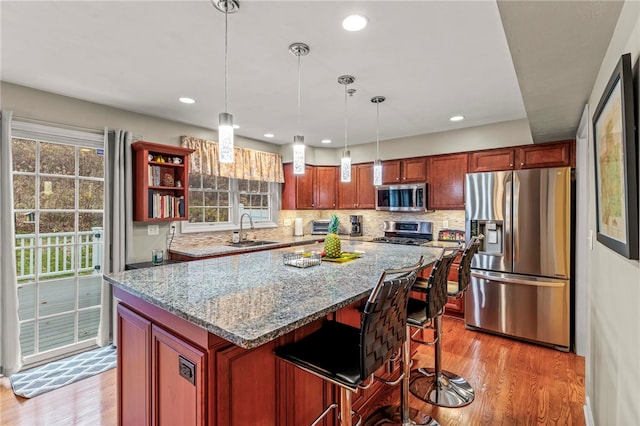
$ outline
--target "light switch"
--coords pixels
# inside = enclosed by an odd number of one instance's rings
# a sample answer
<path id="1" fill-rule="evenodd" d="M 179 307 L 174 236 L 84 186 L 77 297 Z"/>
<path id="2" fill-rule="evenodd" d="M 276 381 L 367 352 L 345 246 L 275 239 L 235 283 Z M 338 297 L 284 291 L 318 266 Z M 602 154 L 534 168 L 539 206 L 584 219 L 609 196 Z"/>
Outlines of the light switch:
<path id="1" fill-rule="evenodd" d="M 449 229 L 449 224 L 448 220 L 443 220 L 443 228 L 447 229 L 448 227 Z"/>

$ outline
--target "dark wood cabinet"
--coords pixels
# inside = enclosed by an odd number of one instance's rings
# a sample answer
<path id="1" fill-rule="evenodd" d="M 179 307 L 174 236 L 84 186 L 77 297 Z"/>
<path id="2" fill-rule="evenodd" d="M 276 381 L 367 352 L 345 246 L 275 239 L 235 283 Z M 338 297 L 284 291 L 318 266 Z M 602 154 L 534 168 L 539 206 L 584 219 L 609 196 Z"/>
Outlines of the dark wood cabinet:
<path id="1" fill-rule="evenodd" d="M 336 207 L 336 188 L 338 177 L 338 172 L 339 168 L 334 166 L 316 166 L 314 169 L 314 200 L 313 207 L 317 209 L 331 209 Z"/>
<path id="2" fill-rule="evenodd" d="M 373 163 L 365 163 L 352 166 L 352 178 L 351 182 L 338 182 L 338 198 L 337 207 L 341 209 L 371 209 L 375 208 L 375 188 L 373 184 Z"/>
<path id="3" fill-rule="evenodd" d="M 152 424 L 161 425 L 206 425 L 205 408 L 205 393 L 206 356 L 203 351 L 174 336 L 156 325 L 152 325 L 152 381 L 151 385 L 152 393 Z"/>
<path id="4" fill-rule="evenodd" d="M 324 166 L 316 167 L 309 165 L 305 165 L 305 173 L 301 175 L 295 175 L 293 172 L 293 163 L 287 163 L 283 165 L 285 181 L 282 191 L 282 203 L 281 205 L 283 210 L 307 209 L 324 208 L 323 209 L 335 208 L 336 200 L 336 193 L 337 167 L 333 166 Z"/>
<path id="5" fill-rule="evenodd" d="M 118 306 L 118 425 L 188 425 L 229 426 L 255 424 L 270 426 L 310 424 L 337 396 L 334 385 L 277 358 L 273 352 L 275 347 L 301 338 L 316 330 L 321 325 L 322 320 L 309 324 L 275 340 L 252 349 L 244 349 L 216 336 L 197 326 L 117 288 L 113 292 L 121 302 Z M 326 419 L 321 426 L 334 426 L 332 419 Z"/>
<path id="6" fill-rule="evenodd" d="M 482 172 L 506 170 L 513 170 L 515 163 L 515 150 L 512 148 L 506 148 L 504 149 L 495 149 L 473 152 L 469 156 L 469 172 Z"/>
<path id="7" fill-rule="evenodd" d="M 425 182 L 427 177 L 426 169 L 427 157 L 419 157 L 415 158 L 412 158 L 397 160 L 382 161 L 383 169 L 383 184 L 406 183 L 421 182 Z"/>
<path id="8" fill-rule="evenodd" d="M 203 351 L 176 337 L 154 324 L 148 319 L 121 304 L 117 306 L 118 326 L 118 398 L 119 402 L 118 423 L 123 425 L 136 424 L 144 425 L 155 424 L 206 425 L 206 391 L 205 387 L 206 367 L 206 356 Z"/>
<path id="9" fill-rule="evenodd" d="M 554 167 L 575 167 L 574 139 L 548 143 L 527 145 L 509 148 L 494 149 L 474 152 L 469 154 L 469 172 L 477 172 Z"/>
<path id="10" fill-rule="evenodd" d="M 293 172 L 293 163 L 283 163 L 284 182 L 282 187 L 281 202 L 281 210 L 296 210 L 296 177 Z"/>
<path id="11" fill-rule="evenodd" d="M 567 140 L 554 143 L 538 144 L 528 145 L 517 148 L 517 168 L 522 169 L 549 167 L 562 167 L 571 166 L 571 152 L 572 140 Z"/>
<path id="12" fill-rule="evenodd" d="M 117 350 L 118 376 L 118 425 L 151 425 L 151 322 L 120 304 L 117 308 L 118 352 Z"/>
<path id="13" fill-rule="evenodd" d="M 139 141 L 132 144 L 134 159 L 134 212 L 133 217 L 135 221 L 152 222 L 188 220 L 188 156 L 195 150 L 143 141 Z"/>
<path id="14" fill-rule="evenodd" d="M 309 165 L 305 165 L 305 173 L 302 175 L 296 175 L 296 209 L 314 209 L 314 167 Z"/>
<path id="15" fill-rule="evenodd" d="M 438 209 L 452 210 L 457 209 L 464 209 L 464 182 L 468 167 L 468 153 L 459 154 L 441 155 L 429 157 L 428 168 L 428 208 L 433 210 Z"/>

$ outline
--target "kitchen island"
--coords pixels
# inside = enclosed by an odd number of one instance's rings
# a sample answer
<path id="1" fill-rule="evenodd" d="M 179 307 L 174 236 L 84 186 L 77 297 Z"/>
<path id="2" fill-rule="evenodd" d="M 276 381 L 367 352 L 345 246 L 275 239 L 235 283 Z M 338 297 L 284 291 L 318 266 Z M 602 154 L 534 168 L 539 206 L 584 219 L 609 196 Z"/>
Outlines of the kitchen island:
<path id="1" fill-rule="evenodd" d="M 337 395 L 332 385 L 279 360 L 273 354 L 274 347 L 306 336 L 319 326 L 320 320 L 328 316 L 358 326 L 360 317 L 354 306 L 366 298 L 384 269 L 414 264 L 422 254 L 426 264 L 432 263 L 441 250 L 432 248 L 390 245 L 343 240 L 343 251 L 364 253 L 360 258 L 346 263 L 323 262 L 318 266 L 299 268 L 283 265 L 283 254 L 295 250 L 291 248 L 257 252 L 111 274 L 104 278 L 113 285 L 115 295 L 121 302 L 118 307 L 118 403 L 120 424 L 294 425 L 309 424 Z M 354 408 L 364 406 L 375 392 L 359 392 Z M 320 250 L 322 246 L 317 244 L 296 249 Z M 387 373 L 393 375 L 395 369 L 389 365 Z"/>

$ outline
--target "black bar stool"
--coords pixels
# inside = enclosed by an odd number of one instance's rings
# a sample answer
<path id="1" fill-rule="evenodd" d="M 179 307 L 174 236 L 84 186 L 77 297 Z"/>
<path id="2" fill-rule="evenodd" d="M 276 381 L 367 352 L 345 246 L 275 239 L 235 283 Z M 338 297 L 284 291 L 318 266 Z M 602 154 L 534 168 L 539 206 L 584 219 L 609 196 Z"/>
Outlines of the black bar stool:
<path id="1" fill-rule="evenodd" d="M 331 404 L 310 426 L 317 425 L 332 409 L 339 408 L 339 423 L 344 426 L 352 426 L 352 394 L 401 348 L 406 338 L 407 303 L 410 290 L 422 266 L 422 256 L 417 264 L 409 267 L 384 271 L 366 303 L 362 317 L 360 329 L 334 321 L 326 321 L 318 330 L 298 341 L 280 347 L 275 350 L 276 355 L 300 368 L 340 387 L 340 404 Z M 357 425 L 361 424 L 361 417 L 354 412 L 359 418 Z"/>
<path id="2" fill-rule="evenodd" d="M 420 368 L 411 372 L 410 390 L 413 395 L 424 401 L 434 405 L 450 408 L 462 407 L 471 403 L 475 397 L 474 391 L 470 384 L 463 378 L 454 373 L 441 369 L 442 318 L 443 308 L 435 317 L 431 325 L 424 323 L 419 327 L 424 328 L 431 327 L 434 331 L 435 353 L 435 363 L 434 368 Z M 458 271 L 458 282 L 447 281 L 445 276 L 445 303 L 447 297 L 462 297 L 470 282 L 470 276 L 471 260 L 477 251 L 482 237 L 474 236 L 463 252 Z M 409 324 L 414 325 L 410 318 Z"/>
<path id="3" fill-rule="evenodd" d="M 400 425 L 404 426 L 415 425 L 439 425 L 439 423 L 429 416 L 417 411 L 409 409 L 409 389 L 411 360 L 410 353 L 411 327 L 425 328 L 437 314 L 443 310 L 447 297 L 447 279 L 450 267 L 457 255 L 458 250 L 443 250 L 433 266 L 428 280 L 417 278 L 412 289 L 426 293 L 426 301 L 409 297 L 407 309 L 407 326 L 405 331 L 407 336 L 405 340 L 403 354 L 403 372 L 405 372 L 400 392 L 401 401 L 400 406 L 389 406 L 381 407 L 369 416 L 366 421 L 366 426 Z"/>

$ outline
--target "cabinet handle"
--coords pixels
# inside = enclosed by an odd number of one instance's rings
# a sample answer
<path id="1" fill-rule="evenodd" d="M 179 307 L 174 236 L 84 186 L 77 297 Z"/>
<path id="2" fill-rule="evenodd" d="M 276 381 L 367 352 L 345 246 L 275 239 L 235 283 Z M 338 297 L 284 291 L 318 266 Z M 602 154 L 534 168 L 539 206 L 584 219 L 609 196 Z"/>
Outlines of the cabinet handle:
<path id="1" fill-rule="evenodd" d="M 521 166 L 524 166 L 524 162 L 521 162 Z"/>
<path id="2" fill-rule="evenodd" d="M 510 163 L 509 166 L 512 167 L 513 167 L 513 163 Z"/>
<path id="3" fill-rule="evenodd" d="M 334 202 L 332 206 L 335 207 L 335 203 Z"/>

